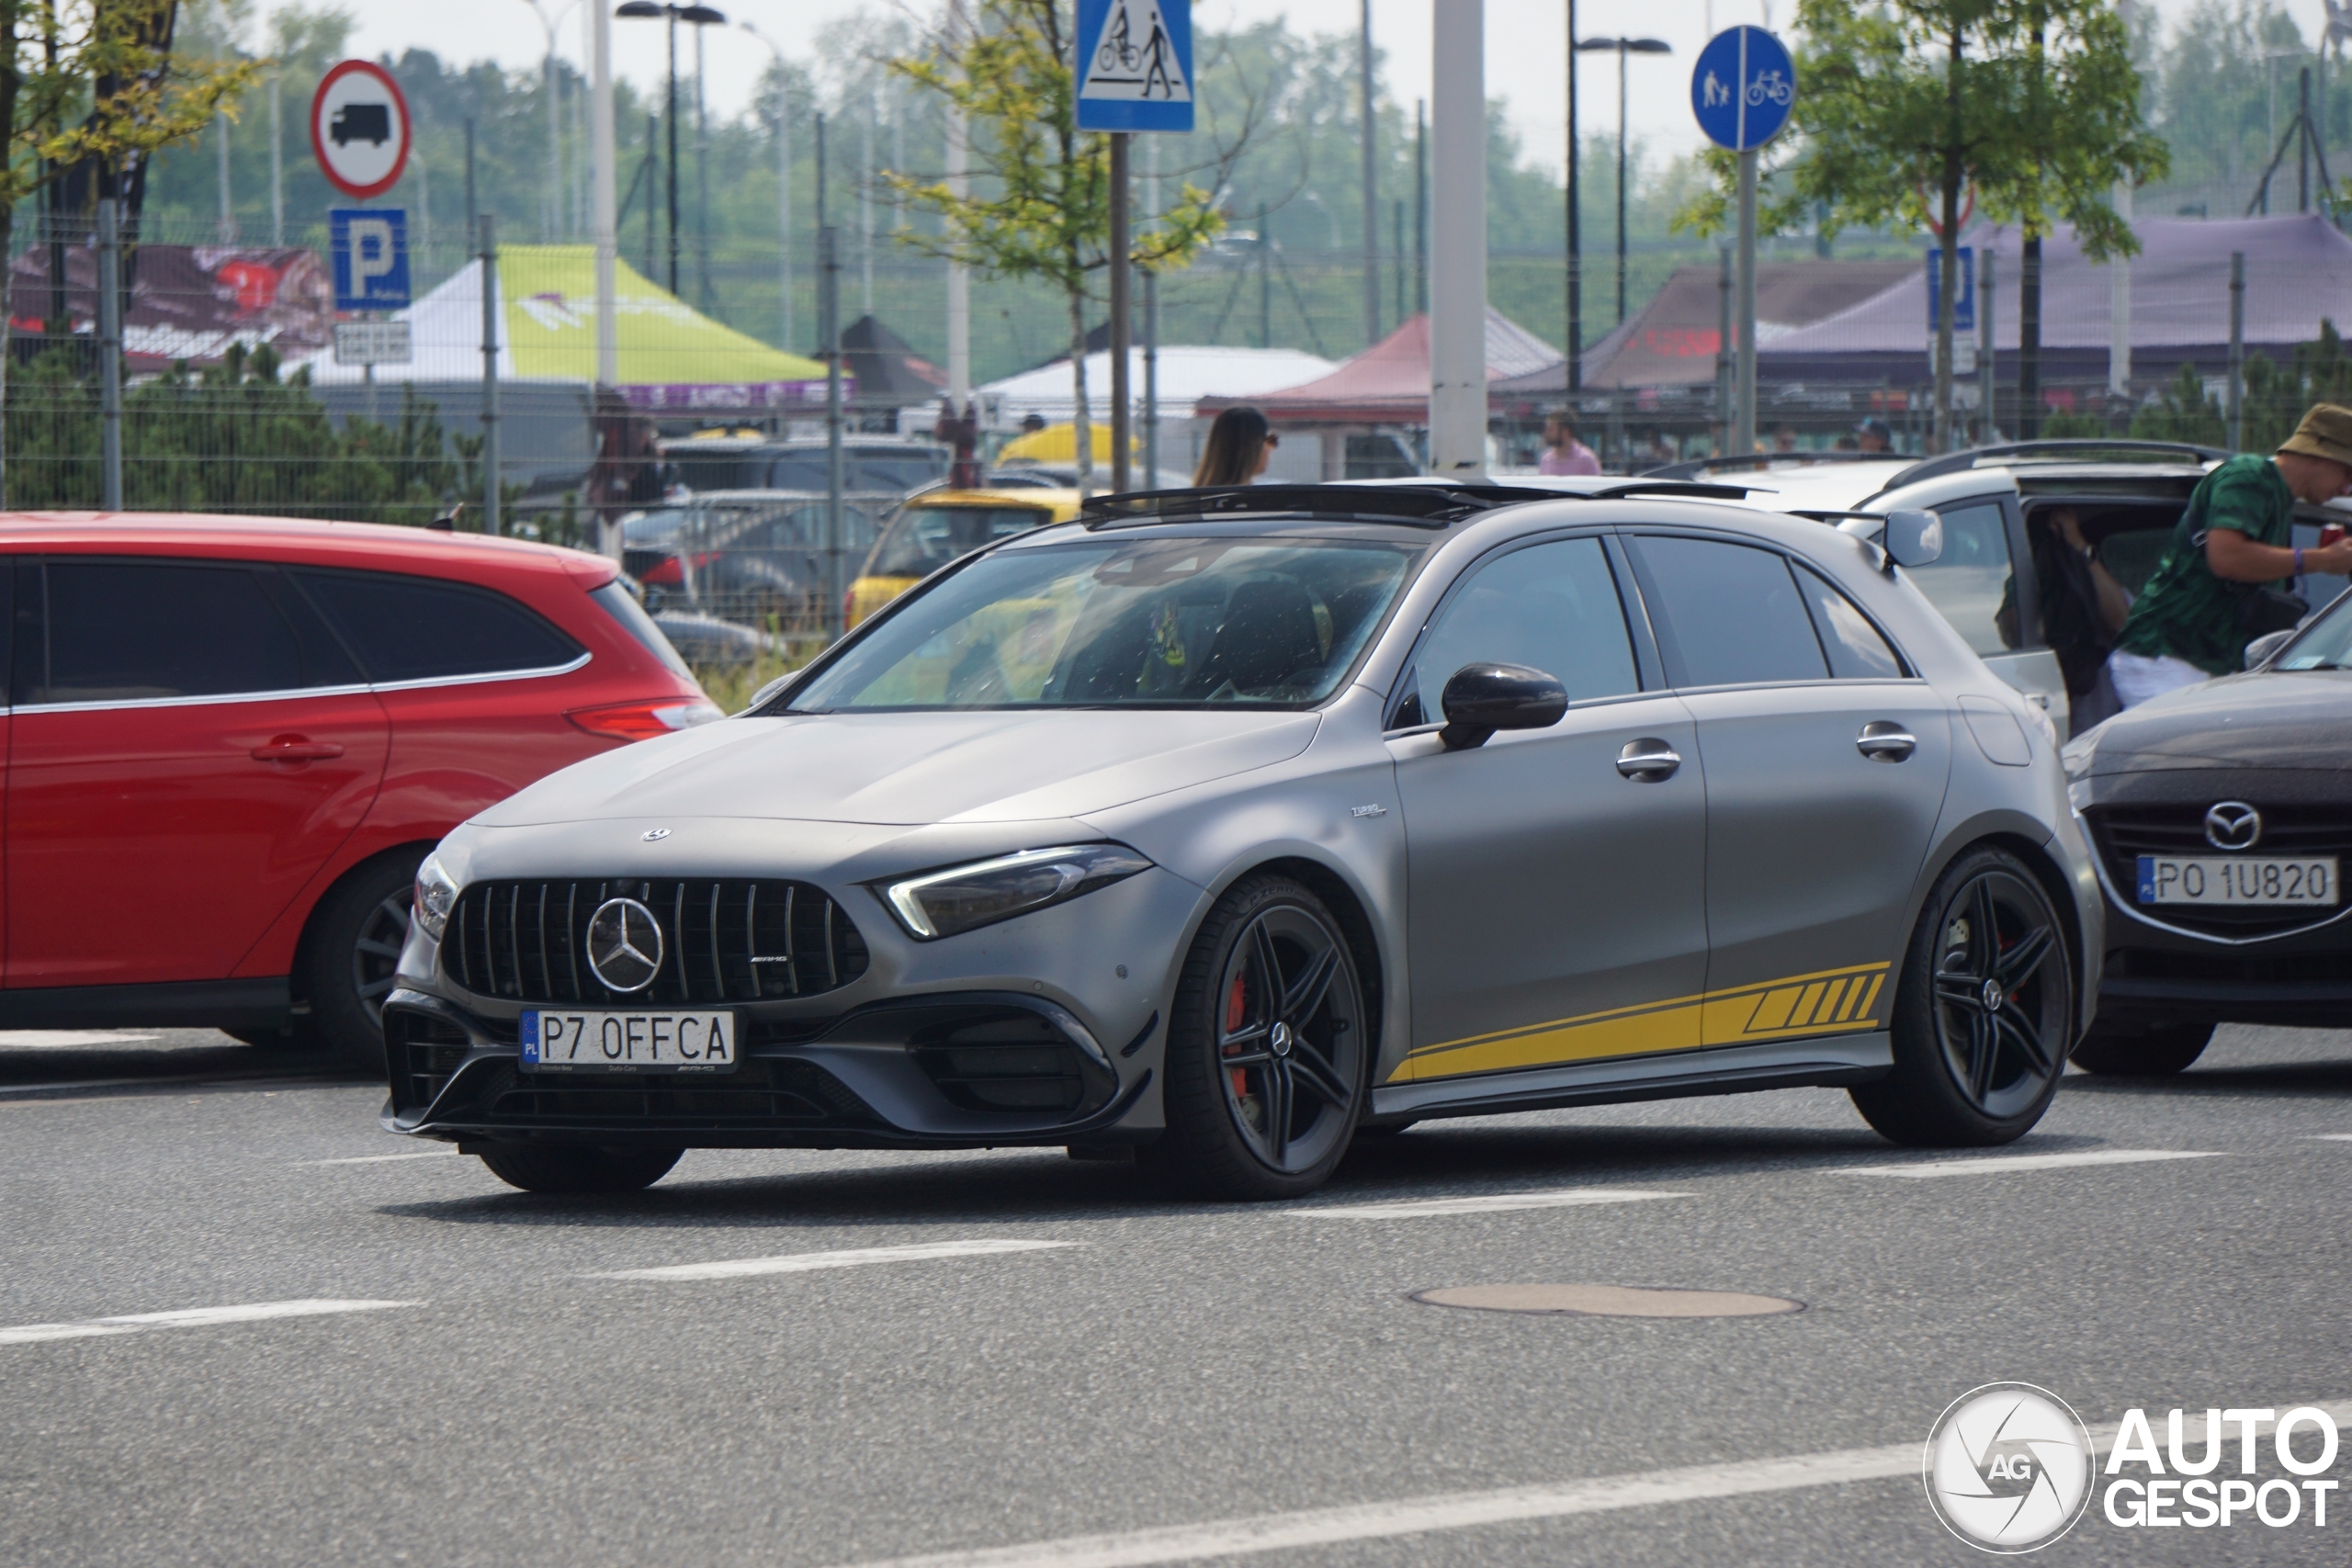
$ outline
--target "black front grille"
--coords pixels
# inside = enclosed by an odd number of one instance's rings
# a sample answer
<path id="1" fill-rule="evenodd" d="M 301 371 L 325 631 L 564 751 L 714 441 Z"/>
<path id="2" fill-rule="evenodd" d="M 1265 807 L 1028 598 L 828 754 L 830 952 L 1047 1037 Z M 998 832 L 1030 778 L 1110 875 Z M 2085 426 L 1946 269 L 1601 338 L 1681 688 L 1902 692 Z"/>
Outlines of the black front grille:
<path id="1" fill-rule="evenodd" d="M 951 1103 L 968 1111 L 1004 1112 L 1069 1111 L 1081 1105 L 1090 1083 L 1082 1053 L 1046 1017 L 1017 1008 L 980 1008 L 916 1031 L 908 1042 L 919 1066 Z"/>
<path id="2" fill-rule="evenodd" d="M 657 1007 L 776 1000 L 823 994 L 855 981 L 868 966 L 867 946 L 846 911 L 814 885 L 789 881 L 709 879 L 494 882 L 468 887 L 452 912 L 442 947 L 444 968 L 459 986 L 476 995 L 535 1004 Z M 589 922 L 599 905 L 616 897 L 630 897 L 652 910 L 662 931 L 662 964 L 651 984 L 635 992 L 612 991 L 592 973 L 585 946 Z"/>
<path id="3" fill-rule="evenodd" d="M 877 1124 L 869 1110 L 829 1074 L 812 1064 L 797 1060 L 752 1058 L 743 1062 L 735 1074 L 702 1076 L 503 1074 L 484 1098 L 489 1121 L 556 1126 L 571 1121 L 601 1124 L 750 1122 L 765 1124 L 868 1126 Z"/>
<path id="4" fill-rule="evenodd" d="M 2335 913 L 2342 906 L 2154 906 L 2137 903 L 2138 860 L 2141 855 L 2217 857 L 2241 852 L 2262 857 L 2337 857 L 2340 872 L 2352 862 L 2352 815 L 2340 807 L 2271 807 L 2255 801 L 2265 823 L 2258 841 L 2246 852 L 2216 849 L 2205 835 L 2205 815 L 2210 804 L 2099 807 L 2087 813 L 2093 835 L 2118 894 L 2135 908 L 2168 923 L 2222 935 L 2256 935 L 2306 926 Z"/>
<path id="5" fill-rule="evenodd" d="M 384 1024 L 391 1090 L 396 1106 L 404 1111 L 421 1109 L 430 1103 L 447 1083 L 471 1047 L 466 1032 L 453 1021 L 435 1014 L 404 1007 L 386 1010 Z"/>

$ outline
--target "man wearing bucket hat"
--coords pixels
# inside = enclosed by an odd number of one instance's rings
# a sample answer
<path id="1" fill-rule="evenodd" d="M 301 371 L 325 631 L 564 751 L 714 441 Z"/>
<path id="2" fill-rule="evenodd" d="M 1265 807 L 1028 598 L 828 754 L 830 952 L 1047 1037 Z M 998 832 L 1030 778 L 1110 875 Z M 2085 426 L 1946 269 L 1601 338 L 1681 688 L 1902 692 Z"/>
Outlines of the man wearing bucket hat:
<path id="1" fill-rule="evenodd" d="M 2295 624 L 2301 604 L 2273 587 L 2307 571 L 2328 574 L 2352 573 L 2352 541 L 2302 550 L 2290 543 L 2295 502 L 2320 503 L 2352 491 L 2352 408 L 2319 403 L 2307 412 L 2294 434 L 2268 458 L 2243 453 L 2218 465 L 2198 486 L 2170 545 L 2118 636 L 2107 667 L 2119 699 L 2126 709 L 2168 691 L 2242 669 L 2245 646 L 2256 637 Z"/>

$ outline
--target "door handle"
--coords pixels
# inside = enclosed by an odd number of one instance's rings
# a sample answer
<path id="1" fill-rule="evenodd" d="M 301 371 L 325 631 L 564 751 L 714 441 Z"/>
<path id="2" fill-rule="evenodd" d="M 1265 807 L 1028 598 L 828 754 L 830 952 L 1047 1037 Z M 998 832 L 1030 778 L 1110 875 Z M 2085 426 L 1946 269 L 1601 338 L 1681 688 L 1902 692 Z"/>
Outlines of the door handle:
<path id="1" fill-rule="evenodd" d="M 1636 782 L 1661 782 L 1672 776 L 1679 768 L 1681 759 L 1667 741 L 1652 738 L 1643 738 L 1629 742 L 1623 748 L 1615 764 L 1622 776 Z"/>
<path id="2" fill-rule="evenodd" d="M 254 761 L 272 762 L 306 762 L 310 761 L 339 758 L 345 754 L 345 748 L 339 743 L 312 741 L 302 736 L 288 735 L 276 738 L 266 744 L 253 749 L 251 754 Z"/>
<path id="3" fill-rule="evenodd" d="M 1893 763 L 1906 760 L 1917 747 L 1917 738 L 1898 724 L 1887 721 L 1873 721 L 1864 726 L 1856 741 L 1858 751 L 1872 761 Z"/>

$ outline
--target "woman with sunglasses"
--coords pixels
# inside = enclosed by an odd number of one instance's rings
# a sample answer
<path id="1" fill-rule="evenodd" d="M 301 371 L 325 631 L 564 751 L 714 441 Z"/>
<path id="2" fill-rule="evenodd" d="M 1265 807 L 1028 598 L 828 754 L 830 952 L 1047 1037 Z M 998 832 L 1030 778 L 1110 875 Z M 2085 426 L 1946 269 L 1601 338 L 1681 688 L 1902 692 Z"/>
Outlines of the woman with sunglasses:
<path id="1" fill-rule="evenodd" d="M 1279 442 L 1279 434 L 1271 429 L 1267 417 L 1255 407 L 1238 405 L 1222 410 L 1215 418 L 1193 480 L 1194 487 L 1203 488 L 1250 484 L 1263 474 Z"/>

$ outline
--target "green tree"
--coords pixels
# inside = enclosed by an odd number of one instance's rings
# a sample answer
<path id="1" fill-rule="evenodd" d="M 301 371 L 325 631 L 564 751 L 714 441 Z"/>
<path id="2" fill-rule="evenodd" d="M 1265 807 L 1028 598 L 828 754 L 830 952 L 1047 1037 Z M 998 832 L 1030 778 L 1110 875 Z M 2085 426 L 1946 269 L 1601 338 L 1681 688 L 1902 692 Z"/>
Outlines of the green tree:
<path id="1" fill-rule="evenodd" d="M 255 79 L 255 63 L 199 61 L 172 52 L 175 0 L 0 0 L 0 259 L 11 255 L 16 209 L 25 200 L 74 169 L 92 165 L 118 174 L 170 144 L 199 133 L 218 114 L 232 112 L 236 96 Z M 7 276 L 0 273 L 0 319 L 12 314 Z M 6 498 L 6 446 L 0 440 L 0 501 Z M 5 395 L 6 355 L 0 355 L 0 395 Z"/>
<path id="2" fill-rule="evenodd" d="M 1085 367 L 1088 305 L 1093 278 L 1110 264 L 1109 138 L 1077 130 L 1071 39 L 1061 0 L 976 0 L 972 26 L 934 36 L 925 52 L 892 61 L 892 71 L 955 109 L 967 125 L 974 190 L 959 196 L 944 181 L 928 182 L 897 171 L 885 175 L 889 188 L 941 222 L 937 232 L 910 227 L 898 241 L 922 253 L 962 262 L 989 277 L 1034 278 L 1047 282 L 1063 297 L 1068 316 L 1075 400 L 1076 458 L 1080 491 L 1091 484 L 1091 440 Z M 1208 193 L 1186 179 L 1175 201 L 1149 223 L 1136 228 L 1129 258 L 1136 265 L 1164 270 L 1182 265 L 1223 228 L 1223 218 Z"/>

